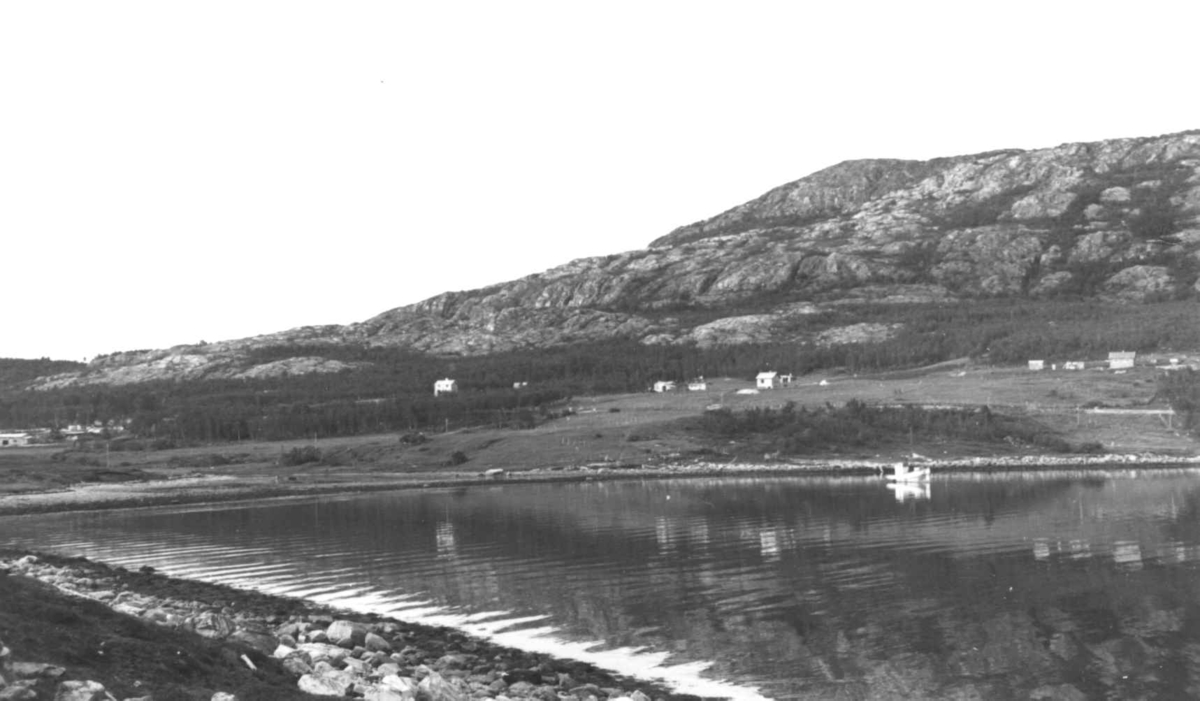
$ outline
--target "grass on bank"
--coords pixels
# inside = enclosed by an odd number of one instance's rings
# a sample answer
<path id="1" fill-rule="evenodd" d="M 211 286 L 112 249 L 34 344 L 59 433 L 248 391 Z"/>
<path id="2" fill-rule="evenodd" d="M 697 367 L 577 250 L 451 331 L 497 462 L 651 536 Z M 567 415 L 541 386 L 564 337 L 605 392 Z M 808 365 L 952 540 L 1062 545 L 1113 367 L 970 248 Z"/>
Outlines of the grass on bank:
<path id="1" fill-rule="evenodd" d="M 779 409 L 755 408 L 737 413 L 724 409 L 709 411 L 702 416 L 685 422 L 687 429 L 717 448 L 733 447 L 737 454 L 761 453 L 779 456 L 802 456 L 817 452 L 844 452 L 938 445 L 950 442 L 975 445 L 990 451 L 1032 449 L 1052 453 L 1102 453 L 1104 448 L 1098 443 L 1073 445 L 1047 426 L 1027 417 L 1014 417 L 994 412 L 985 406 L 973 408 L 926 408 L 914 405 L 898 407 L 869 405 L 859 400 L 852 400 L 841 406 L 801 407 L 790 401 Z"/>
<path id="2" fill-rule="evenodd" d="M 216 691 L 233 692 L 238 698 L 268 701 L 319 698 L 299 691 L 294 678 L 274 659 L 242 644 L 213 642 L 193 633 L 160 626 L 114 611 L 98 602 L 68 596 L 40 582 L 0 572 L 0 636 L 18 661 L 49 663 L 68 670 L 61 680 L 42 679 L 36 688 L 39 698 L 53 698 L 58 681 L 89 680 L 100 682 L 118 698 L 150 696 L 156 699 L 209 700 Z M 239 657 L 244 654 L 251 659 L 257 669 L 252 671 Z"/>

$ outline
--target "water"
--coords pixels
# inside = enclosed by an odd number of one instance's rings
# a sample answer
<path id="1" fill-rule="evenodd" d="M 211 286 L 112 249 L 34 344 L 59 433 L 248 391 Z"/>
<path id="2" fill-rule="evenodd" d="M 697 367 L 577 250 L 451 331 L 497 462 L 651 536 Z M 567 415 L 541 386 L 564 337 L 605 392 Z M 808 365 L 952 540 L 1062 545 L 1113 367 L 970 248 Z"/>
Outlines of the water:
<path id="1" fill-rule="evenodd" d="M 929 485 L 897 488 L 874 478 L 760 478 L 510 485 L 221 506 L 0 518 L 0 543 L 84 556 L 132 568 L 147 564 L 170 575 L 227 583 L 405 619 L 452 625 L 510 644 L 592 661 L 622 671 L 664 679 L 691 693 L 747 698 L 1015 698 L 1073 687 L 1091 697 L 1196 697 L 1200 692 L 1200 475 L 1194 471 L 936 476 Z"/>

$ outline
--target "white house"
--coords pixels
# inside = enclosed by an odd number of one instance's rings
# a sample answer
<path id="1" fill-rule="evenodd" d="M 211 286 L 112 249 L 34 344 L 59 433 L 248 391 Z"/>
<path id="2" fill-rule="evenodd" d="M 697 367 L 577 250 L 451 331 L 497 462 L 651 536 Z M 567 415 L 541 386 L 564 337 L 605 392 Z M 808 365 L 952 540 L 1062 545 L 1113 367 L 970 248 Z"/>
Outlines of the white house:
<path id="1" fill-rule="evenodd" d="M 782 375 L 773 371 L 761 372 L 756 376 L 756 387 L 759 389 L 773 389 L 790 385 L 793 379 L 793 375 Z"/>
<path id="2" fill-rule="evenodd" d="M 435 381 L 434 388 L 434 393 L 435 397 L 445 393 L 456 393 L 458 390 L 457 382 L 452 379 L 447 378 Z"/>
<path id="3" fill-rule="evenodd" d="M 689 382 L 687 386 L 689 391 L 707 391 L 707 383 L 702 376 Z"/>
<path id="4" fill-rule="evenodd" d="M 1122 369 L 1129 369 L 1133 368 L 1136 357 L 1136 352 L 1109 352 L 1108 357 L 1109 369 L 1113 370 Z"/>
<path id="5" fill-rule="evenodd" d="M 661 381 L 656 381 L 653 387 L 653 391 L 659 393 L 673 391 L 676 389 L 676 383 L 672 381 L 659 380 Z"/>
<path id="6" fill-rule="evenodd" d="M 1066 361 L 1063 365 L 1064 370 L 1081 370 L 1085 369 L 1086 365 L 1085 361 Z"/>
<path id="7" fill-rule="evenodd" d="M 29 445 L 31 437 L 29 433 L 0 433 L 0 448 L 25 446 Z"/>
<path id="8" fill-rule="evenodd" d="M 1044 369 L 1045 365 L 1043 360 L 1028 360 L 1028 369 L 1032 371 L 1040 371 Z"/>

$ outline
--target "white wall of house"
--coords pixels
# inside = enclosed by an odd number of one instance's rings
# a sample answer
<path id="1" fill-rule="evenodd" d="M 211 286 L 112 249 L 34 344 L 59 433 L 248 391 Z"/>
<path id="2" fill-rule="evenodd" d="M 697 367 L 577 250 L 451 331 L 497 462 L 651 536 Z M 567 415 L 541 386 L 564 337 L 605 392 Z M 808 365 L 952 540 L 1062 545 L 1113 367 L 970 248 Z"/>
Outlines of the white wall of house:
<path id="1" fill-rule="evenodd" d="M 9 447 L 17 447 L 29 445 L 31 436 L 27 433 L 0 433 L 0 448 Z"/>
<path id="2" fill-rule="evenodd" d="M 1129 369 L 1134 367 L 1136 356 L 1136 352 L 1110 352 L 1108 357 L 1109 369 Z"/>

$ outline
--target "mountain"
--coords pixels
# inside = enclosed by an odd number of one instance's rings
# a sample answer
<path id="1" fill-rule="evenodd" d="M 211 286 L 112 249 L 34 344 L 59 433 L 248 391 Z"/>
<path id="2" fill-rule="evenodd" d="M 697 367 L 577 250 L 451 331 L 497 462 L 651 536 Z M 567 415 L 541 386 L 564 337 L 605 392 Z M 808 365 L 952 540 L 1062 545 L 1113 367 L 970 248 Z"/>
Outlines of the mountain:
<path id="1" fill-rule="evenodd" d="M 1141 303 L 1200 297 L 1200 130 L 1163 136 L 1068 144 L 1041 150 L 1007 150 L 922 161 L 873 159 L 844 162 L 784 185 L 707 220 L 681 227 L 640 250 L 579 260 L 510 282 L 470 291 L 449 292 L 346 326 L 307 327 L 259 337 L 204 345 L 122 353 L 96 358 L 86 370 L 42 379 L 40 387 L 169 379 L 232 378 L 343 371 L 354 365 L 322 357 L 321 347 L 352 345 L 401 347 L 432 354 L 469 355 L 622 338 L 653 344 L 717 345 L 781 340 L 838 343 L 881 339 L 897 332 L 896 325 L 874 323 L 814 331 L 802 323 L 806 316 L 840 305 L 948 302 L 1006 297 L 1037 299 L 1092 298 L 1114 302 Z M 295 346 L 296 354 L 263 362 L 255 350 Z"/>

